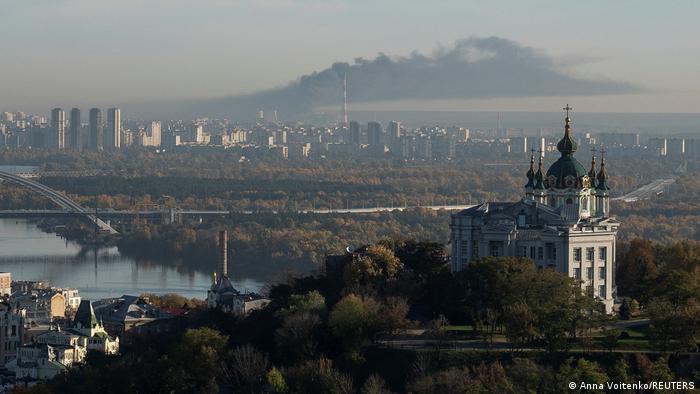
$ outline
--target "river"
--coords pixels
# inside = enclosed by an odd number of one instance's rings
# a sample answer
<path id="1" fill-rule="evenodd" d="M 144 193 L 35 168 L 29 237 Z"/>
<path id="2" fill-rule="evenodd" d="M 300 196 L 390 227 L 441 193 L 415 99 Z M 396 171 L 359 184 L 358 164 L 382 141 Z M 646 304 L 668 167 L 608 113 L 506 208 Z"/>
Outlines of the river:
<path id="1" fill-rule="evenodd" d="M 136 295 L 143 293 L 176 293 L 189 298 L 205 298 L 207 290 L 211 284 L 211 274 L 206 268 L 198 269 L 174 262 L 163 263 L 146 261 L 138 261 L 121 255 L 116 248 L 101 249 L 97 252 L 91 251 L 82 251 L 78 245 L 69 242 L 54 234 L 42 232 L 34 223 L 26 220 L 0 219 L 0 272 L 11 272 L 13 280 L 48 280 L 52 286 L 79 288 L 82 298 L 94 300 L 127 294 Z M 263 285 L 262 280 L 247 278 L 237 278 L 233 276 L 233 283 L 239 291 L 258 291 Z"/>

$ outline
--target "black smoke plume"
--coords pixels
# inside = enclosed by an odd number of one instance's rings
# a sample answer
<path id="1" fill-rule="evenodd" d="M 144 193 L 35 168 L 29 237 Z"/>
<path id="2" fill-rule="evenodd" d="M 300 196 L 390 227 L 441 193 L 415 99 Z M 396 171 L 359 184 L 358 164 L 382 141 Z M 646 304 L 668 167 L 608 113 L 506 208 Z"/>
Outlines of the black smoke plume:
<path id="1" fill-rule="evenodd" d="M 449 49 L 439 48 L 431 57 L 414 52 L 408 57 L 392 58 L 382 53 L 372 60 L 356 58 L 353 63 L 335 63 L 329 68 L 303 76 L 285 86 L 252 94 L 177 103 L 162 103 L 151 109 L 179 115 L 221 117 L 244 120 L 251 119 L 259 109 L 269 110 L 276 109 L 282 118 L 293 119 L 308 113 L 320 106 L 335 105 L 339 107 L 342 99 L 342 78 L 347 74 L 348 94 L 350 102 L 408 99 L 459 99 L 620 94 L 638 92 L 640 88 L 624 82 L 583 79 L 570 76 L 557 69 L 552 58 L 530 47 L 523 46 L 513 41 L 497 37 L 460 39 Z"/>

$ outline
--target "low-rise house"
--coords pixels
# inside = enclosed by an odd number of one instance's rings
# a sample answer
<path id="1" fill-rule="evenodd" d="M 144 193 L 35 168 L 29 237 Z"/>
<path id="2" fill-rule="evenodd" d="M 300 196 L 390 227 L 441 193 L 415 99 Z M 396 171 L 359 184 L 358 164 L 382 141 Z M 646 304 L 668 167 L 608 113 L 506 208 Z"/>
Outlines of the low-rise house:
<path id="1" fill-rule="evenodd" d="M 83 362 L 88 351 L 97 351 L 108 355 L 117 354 L 119 350 L 119 338 L 114 338 L 107 333 L 102 325 L 98 322 L 91 304 L 88 300 L 83 300 L 78 308 L 76 315 L 70 327 L 62 330 L 58 325 L 52 325 L 48 331 L 38 334 L 33 338 L 34 342 L 17 348 L 17 357 L 5 364 L 6 368 L 14 373 L 16 381 L 27 383 L 48 380 L 63 372 L 75 364 Z"/>
<path id="2" fill-rule="evenodd" d="M 0 361 L 3 365 L 16 358 L 17 350 L 23 343 L 23 331 L 26 312 L 16 305 L 12 306 L 9 302 L 0 302 Z"/>
<path id="3" fill-rule="evenodd" d="M 17 358 L 6 364 L 6 368 L 14 372 L 17 380 L 22 380 L 26 382 L 33 381 L 46 381 L 65 371 L 68 367 L 60 361 L 66 362 L 73 357 L 66 354 L 72 352 L 71 348 L 63 346 L 54 346 L 36 343 L 35 344 L 25 345 L 18 349 Z"/>
<path id="4" fill-rule="evenodd" d="M 64 288 L 56 290 L 62 294 L 65 298 L 65 310 L 73 311 L 77 310 L 82 300 L 79 294 L 79 290 L 74 288 Z"/>
<path id="5" fill-rule="evenodd" d="M 11 277 L 11 273 L 9 272 L 0 272 L 0 297 L 10 295 L 12 292 L 11 284 L 12 282 Z"/>
<path id="6" fill-rule="evenodd" d="M 133 334 L 159 332 L 169 331 L 174 316 L 162 309 L 147 302 L 144 298 L 136 296 L 124 295 L 118 298 L 101 300 L 95 303 L 94 306 L 96 315 L 104 325 L 108 332 L 119 336 L 123 336 L 127 333 Z"/>

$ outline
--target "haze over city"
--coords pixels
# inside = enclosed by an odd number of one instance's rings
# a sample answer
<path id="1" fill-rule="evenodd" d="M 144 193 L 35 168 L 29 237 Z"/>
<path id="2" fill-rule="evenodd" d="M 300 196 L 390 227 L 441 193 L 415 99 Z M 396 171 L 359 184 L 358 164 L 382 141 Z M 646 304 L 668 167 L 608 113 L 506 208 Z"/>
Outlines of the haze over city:
<path id="1" fill-rule="evenodd" d="M 119 105 L 132 116 L 240 116 L 257 107 L 278 108 L 282 114 L 332 105 L 339 95 L 339 75 L 347 73 L 349 94 L 353 110 L 549 111 L 575 96 L 579 112 L 699 112 L 694 104 L 700 97 L 700 83 L 694 74 L 700 66 L 693 39 L 700 34 L 695 18 L 700 6 L 691 1 L 637 3 L 633 1 L 569 3 L 542 1 L 532 3 L 442 1 L 438 7 L 422 2 L 317 1 L 291 0 L 247 1 L 141 1 L 101 2 L 73 0 L 63 1 L 3 2 L 3 21 L 0 28 L 6 54 L 0 67 L 0 108 L 41 112 L 56 106 Z"/>
<path id="2" fill-rule="evenodd" d="M 251 394 L 678 393 L 695 392 L 700 378 L 700 78 L 698 1 L 402 0 L 0 0 L 0 394 L 103 394 L 146 393 Z"/>

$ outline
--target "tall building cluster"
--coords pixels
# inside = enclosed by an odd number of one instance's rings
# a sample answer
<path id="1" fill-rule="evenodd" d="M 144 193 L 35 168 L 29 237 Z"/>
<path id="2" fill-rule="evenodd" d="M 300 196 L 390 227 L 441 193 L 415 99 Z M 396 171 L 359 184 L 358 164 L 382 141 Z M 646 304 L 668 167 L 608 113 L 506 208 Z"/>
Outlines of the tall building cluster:
<path id="1" fill-rule="evenodd" d="M 49 122 L 40 117 L 33 117 L 29 119 L 22 113 L 18 116 L 10 112 L 4 112 L 2 118 L 4 129 L 0 129 L 3 135 L 0 146 L 21 147 L 33 147 L 62 150 L 66 149 L 79 150 L 88 149 L 92 150 L 113 149 L 119 149 L 122 145 L 124 130 L 122 129 L 121 110 L 117 108 L 111 108 L 107 110 L 107 122 L 105 123 L 101 108 L 93 108 L 89 110 L 87 127 L 83 122 L 81 110 L 77 108 L 71 108 L 68 118 L 63 108 L 53 108 L 51 113 Z M 7 123 L 12 125 L 14 129 L 11 134 L 7 133 Z"/>

